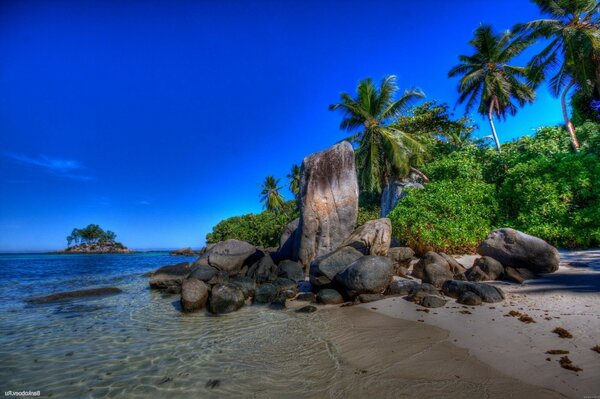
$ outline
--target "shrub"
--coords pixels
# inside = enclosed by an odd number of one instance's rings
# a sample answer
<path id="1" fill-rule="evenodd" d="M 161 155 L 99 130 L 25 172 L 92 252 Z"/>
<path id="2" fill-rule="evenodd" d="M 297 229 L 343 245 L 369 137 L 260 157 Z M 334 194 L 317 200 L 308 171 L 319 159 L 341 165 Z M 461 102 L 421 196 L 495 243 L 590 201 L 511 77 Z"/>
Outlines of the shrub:
<path id="1" fill-rule="evenodd" d="M 472 252 L 480 241 L 493 229 L 495 216 L 498 210 L 494 185 L 475 180 L 460 179 L 430 182 L 424 190 L 411 190 L 406 198 L 402 200 L 388 216 L 392 221 L 393 235 L 401 244 L 411 246 L 418 254 L 431 250 L 455 253 Z"/>

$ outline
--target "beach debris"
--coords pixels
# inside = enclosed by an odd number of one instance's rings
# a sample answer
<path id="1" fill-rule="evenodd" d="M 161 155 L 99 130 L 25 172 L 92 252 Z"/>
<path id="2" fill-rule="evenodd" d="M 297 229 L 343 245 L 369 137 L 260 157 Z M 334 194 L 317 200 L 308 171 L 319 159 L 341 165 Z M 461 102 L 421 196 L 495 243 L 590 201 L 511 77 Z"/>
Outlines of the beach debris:
<path id="1" fill-rule="evenodd" d="M 569 351 L 565 350 L 564 350 L 552 349 L 554 350 L 549 350 L 544 353 L 548 354 L 555 355 L 560 355 L 569 354 Z"/>
<path id="2" fill-rule="evenodd" d="M 205 388 L 209 389 L 213 389 L 219 386 L 220 384 L 220 380 L 218 379 L 212 380 L 214 379 L 210 379 L 206 382 L 205 387 Z"/>
<path id="3" fill-rule="evenodd" d="M 556 327 L 552 332 L 557 334 L 561 338 L 573 338 L 573 336 L 570 332 L 563 328 L 559 327 Z"/>
<path id="4" fill-rule="evenodd" d="M 518 319 L 520 321 L 527 324 L 536 323 L 534 319 L 530 316 L 526 314 L 522 314 Z"/>
<path id="5" fill-rule="evenodd" d="M 416 311 L 428 313 L 430 312 L 430 309 L 424 308 L 417 308 Z"/>
<path id="6" fill-rule="evenodd" d="M 600 353 L 600 345 L 597 345 L 592 348 L 590 349 L 598 353 Z"/>
<path id="7" fill-rule="evenodd" d="M 575 372 L 583 371 L 584 370 L 574 365 L 572 361 L 567 357 L 569 356 L 564 356 L 559 360 L 559 365 L 560 363 L 561 367 Z"/>
<path id="8" fill-rule="evenodd" d="M 464 314 L 471 314 L 473 313 L 467 310 L 462 310 L 460 311 L 459 312 L 459 313 Z"/>
<path id="9" fill-rule="evenodd" d="M 519 312 L 514 310 L 510 310 L 504 317 L 519 317 L 523 315 Z"/>

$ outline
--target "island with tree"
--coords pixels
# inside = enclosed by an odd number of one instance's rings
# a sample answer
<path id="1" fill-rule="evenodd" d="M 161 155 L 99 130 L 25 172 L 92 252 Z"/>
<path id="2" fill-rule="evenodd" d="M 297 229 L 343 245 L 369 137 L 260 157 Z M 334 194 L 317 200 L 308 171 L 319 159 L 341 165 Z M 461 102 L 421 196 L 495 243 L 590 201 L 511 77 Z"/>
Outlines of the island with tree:
<path id="1" fill-rule="evenodd" d="M 69 236 L 66 237 L 67 243 L 67 248 L 57 253 L 88 253 L 92 254 L 103 253 L 134 253 L 121 243 L 116 241 L 116 234 L 110 230 L 105 230 L 96 224 L 90 224 L 84 228 L 74 228 Z"/>

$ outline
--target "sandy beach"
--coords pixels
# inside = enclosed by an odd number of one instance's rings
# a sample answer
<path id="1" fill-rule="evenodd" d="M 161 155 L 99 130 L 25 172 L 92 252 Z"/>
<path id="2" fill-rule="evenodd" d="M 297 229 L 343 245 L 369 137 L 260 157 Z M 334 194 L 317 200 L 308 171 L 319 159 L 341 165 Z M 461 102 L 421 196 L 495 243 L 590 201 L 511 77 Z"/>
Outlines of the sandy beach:
<path id="1" fill-rule="evenodd" d="M 360 305 L 361 308 L 397 319 L 415 321 L 447 331 L 447 339 L 437 343 L 439 347 L 452 344 L 465 349 L 476 358 L 501 374 L 525 383 L 552 390 L 568 397 L 592 397 L 600 394 L 600 354 L 590 348 L 600 344 L 600 250 L 561 252 L 561 265 L 557 272 L 538 279 L 526 281 L 522 286 L 498 281 L 492 283 L 500 286 L 506 294 L 506 300 L 501 303 L 470 307 L 463 306 L 450 299 L 445 307 L 426 310 L 400 297 Z M 565 355 L 583 371 L 575 372 L 562 368 L 558 362 L 563 355 L 546 354 L 550 350 L 562 350 L 570 352 Z M 505 385 L 502 393 L 521 397 L 526 392 L 511 383 L 509 390 Z M 506 316 L 512 311 L 528 315 L 533 319 L 534 323 L 524 323 L 516 317 Z M 551 331 L 558 327 L 564 328 L 572 334 L 573 339 L 561 338 Z M 471 266 L 474 256 L 456 257 L 464 266 Z M 449 369 L 463 370 L 465 377 L 473 370 L 463 368 L 461 361 Z M 445 362 L 437 362 L 435 371 L 444 374 L 437 367 L 444 367 Z M 574 264 L 570 262 L 581 262 L 588 265 Z"/>

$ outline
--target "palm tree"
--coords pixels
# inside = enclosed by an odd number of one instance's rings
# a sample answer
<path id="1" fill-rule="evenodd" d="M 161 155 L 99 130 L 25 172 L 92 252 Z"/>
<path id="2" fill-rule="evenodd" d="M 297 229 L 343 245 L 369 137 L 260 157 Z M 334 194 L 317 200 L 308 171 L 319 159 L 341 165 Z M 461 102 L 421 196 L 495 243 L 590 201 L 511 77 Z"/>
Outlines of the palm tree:
<path id="1" fill-rule="evenodd" d="M 341 103 L 329 105 L 329 110 L 341 110 L 344 116 L 340 128 L 347 131 L 356 133 L 345 139 L 357 145 L 356 155 L 359 183 L 362 190 L 379 193 L 389 182 L 408 173 L 411 159 L 420 157 L 424 150 L 416 134 L 407 133 L 400 130 L 395 121 L 413 103 L 425 95 L 419 90 L 406 90 L 398 100 L 393 99 L 398 90 L 396 83 L 396 76 L 390 75 L 382 79 L 380 86 L 376 87 L 370 77 L 360 81 L 357 88 L 357 95 L 353 98 L 349 93 L 342 93 L 340 97 Z"/>
<path id="2" fill-rule="evenodd" d="M 298 195 L 300 187 L 300 166 L 296 164 L 293 164 L 290 172 L 286 177 L 288 178 L 289 186 L 290 191 L 296 196 Z"/>
<path id="3" fill-rule="evenodd" d="M 449 70 L 449 77 L 461 76 L 458 88 L 460 95 L 458 103 L 466 102 L 466 113 L 478 102 L 478 113 L 488 117 L 493 137 L 498 151 L 500 151 L 500 145 L 494 123 L 494 116 L 505 119 L 507 113 L 514 116 L 518 110 L 515 102 L 520 106 L 533 101 L 536 97 L 533 88 L 527 80 L 528 68 L 508 65 L 511 60 L 522 52 L 530 43 L 525 40 L 515 40 L 510 32 L 499 34 L 494 33 L 490 25 L 482 25 L 476 29 L 474 37 L 469 43 L 474 49 L 474 54 L 469 56 L 465 55 L 458 56 L 461 63 Z"/>
<path id="4" fill-rule="evenodd" d="M 282 189 L 279 185 L 280 179 L 276 179 L 272 176 L 267 176 L 264 181 L 262 185 L 261 197 L 261 201 L 266 209 L 270 211 L 278 211 L 282 209 L 284 202 L 283 196 L 281 195 L 280 190 Z"/>
<path id="5" fill-rule="evenodd" d="M 570 135 L 574 149 L 578 150 L 579 144 L 567 111 L 567 93 L 576 85 L 589 93 L 595 87 L 598 95 L 600 95 L 600 26 L 599 5 L 597 0 L 533 0 L 547 18 L 532 21 L 528 23 L 516 25 L 515 30 L 528 40 L 534 40 L 540 38 L 550 39 L 548 43 L 541 52 L 532 58 L 530 65 L 533 72 L 532 78 L 539 82 L 543 80 L 548 72 L 552 71 L 553 75 L 549 81 L 550 92 L 557 98 L 560 94 L 563 117 L 565 125 Z"/>

